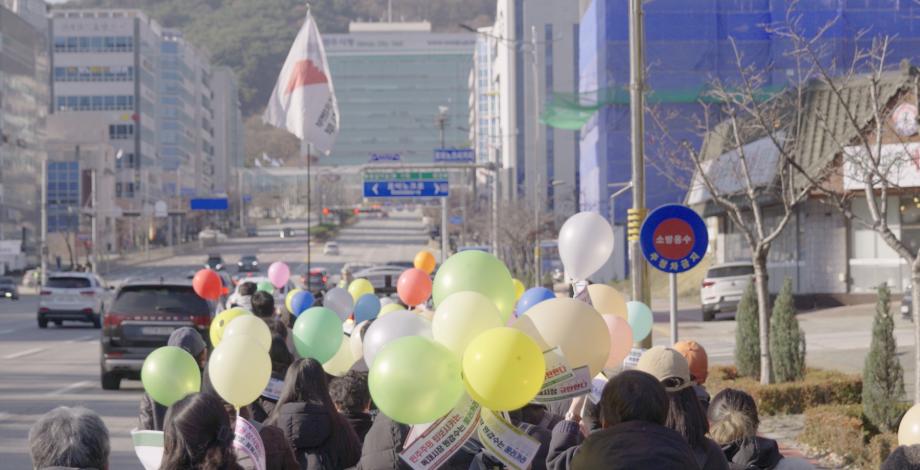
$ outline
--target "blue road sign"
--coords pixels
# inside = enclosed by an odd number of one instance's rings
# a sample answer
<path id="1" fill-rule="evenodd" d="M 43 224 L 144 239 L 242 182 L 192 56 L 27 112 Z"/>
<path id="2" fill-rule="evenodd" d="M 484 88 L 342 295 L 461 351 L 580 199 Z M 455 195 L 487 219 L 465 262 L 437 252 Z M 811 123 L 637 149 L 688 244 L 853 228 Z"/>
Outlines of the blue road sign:
<path id="1" fill-rule="evenodd" d="M 434 149 L 434 162 L 439 163 L 473 163 L 475 160 L 474 150 L 469 148 L 459 149 L 438 148 L 440 149 Z"/>
<path id="2" fill-rule="evenodd" d="M 453 216 L 449 216 L 449 223 L 455 225 L 459 225 L 463 223 L 463 217 L 459 215 L 451 215 Z"/>
<path id="3" fill-rule="evenodd" d="M 364 198 L 421 198 L 444 197 L 448 196 L 449 192 L 449 185 L 447 180 L 411 180 L 407 181 L 364 181 Z"/>
<path id="4" fill-rule="evenodd" d="M 245 203 L 249 203 L 252 201 L 252 197 L 250 194 L 247 194 L 243 195 L 243 202 Z"/>
<path id="5" fill-rule="evenodd" d="M 369 160 L 370 163 L 393 162 L 397 162 L 401 161 L 401 155 L 398 153 L 372 153 Z"/>
<path id="6" fill-rule="evenodd" d="M 196 198 L 190 200 L 190 210 L 197 211 L 225 211 L 229 209 L 228 198 Z"/>
<path id="7" fill-rule="evenodd" d="M 707 251 L 708 243 L 708 233 L 703 219 L 689 207 L 677 204 L 667 204 L 659 207 L 651 212 L 643 223 L 640 233 L 640 242 L 643 254 L 650 264 L 658 270 L 669 273 L 680 273 L 690 270 L 700 262 Z"/>

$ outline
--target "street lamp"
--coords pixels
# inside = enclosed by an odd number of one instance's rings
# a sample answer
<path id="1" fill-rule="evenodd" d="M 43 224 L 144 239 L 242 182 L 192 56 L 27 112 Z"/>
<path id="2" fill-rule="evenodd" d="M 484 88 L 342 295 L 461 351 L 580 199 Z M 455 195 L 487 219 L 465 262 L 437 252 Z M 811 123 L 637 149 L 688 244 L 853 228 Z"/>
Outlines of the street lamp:
<path id="1" fill-rule="evenodd" d="M 619 182 L 617 183 L 609 183 L 607 188 L 621 188 L 609 195 L 608 206 L 610 223 L 612 227 L 615 227 L 615 202 L 616 198 L 620 196 L 627 191 L 632 188 L 632 182 Z"/>

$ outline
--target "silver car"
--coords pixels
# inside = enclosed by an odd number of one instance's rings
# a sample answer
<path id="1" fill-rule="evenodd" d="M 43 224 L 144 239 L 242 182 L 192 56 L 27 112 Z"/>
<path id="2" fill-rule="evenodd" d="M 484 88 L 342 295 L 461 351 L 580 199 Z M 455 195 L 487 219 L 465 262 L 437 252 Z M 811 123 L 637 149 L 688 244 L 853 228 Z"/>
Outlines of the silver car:
<path id="1" fill-rule="evenodd" d="M 717 312 L 726 312 L 735 310 L 744 292 L 750 283 L 754 272 L 753 264 L 746 262 L 737 262 L 714 265 L 710 267 L 702 284 L 700 293 L 703 316 L 703 321 L 711 321 Z"/>

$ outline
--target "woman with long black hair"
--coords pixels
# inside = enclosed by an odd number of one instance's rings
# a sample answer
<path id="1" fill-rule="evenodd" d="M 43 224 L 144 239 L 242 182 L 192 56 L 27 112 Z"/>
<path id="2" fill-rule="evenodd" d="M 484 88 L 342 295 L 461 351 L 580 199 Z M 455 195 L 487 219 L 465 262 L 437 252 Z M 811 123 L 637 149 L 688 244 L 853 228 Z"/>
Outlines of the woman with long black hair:
<path id="1" fill-rule="evenodd" d="M 348 422 L 335 408 L 329 394 L 326 376 L 321 364 L 314 359 L 308 358 L 298 360 L 291 364 L 285 377 L 285 384 L 278 401 L 265 423 L 280 427 L 291 446 L 302 469 L 313 470 L 327 470 L 347 468 L 356 465 L 361 455 L 361 447 L 357 435 Z"/>
<path id="2" fill-rule="evenodd" d="M 170 406 L 166 414 L 164 425 L 164 454 L 160 466 L 161 470 L 185 469 L 208 470 L 244 470 L 237 462 L 232 446 L 234 435 L 229 419 L 222 402 L 218 397 L 205 393 L 195 393 L 187 396 Z"/>

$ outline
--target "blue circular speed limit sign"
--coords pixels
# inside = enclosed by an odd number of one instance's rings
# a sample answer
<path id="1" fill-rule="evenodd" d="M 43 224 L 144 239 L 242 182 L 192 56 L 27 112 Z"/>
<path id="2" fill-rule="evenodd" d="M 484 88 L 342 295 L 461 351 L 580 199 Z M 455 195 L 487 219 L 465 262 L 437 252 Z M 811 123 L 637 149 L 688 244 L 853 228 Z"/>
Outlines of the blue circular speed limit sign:
<path id="1" fill-rule="evenodd" d="M 708 233 L 703 219 L 689 207 L 677 204 L 662 205 L 650 213 L 642 225 L 640 233 L 640 244 L 644 256 L 652 266 L 661 271 L 669 273 L 680 273 L 690 270 L 700 262 L 705 254 L 708 246 Z"/>

